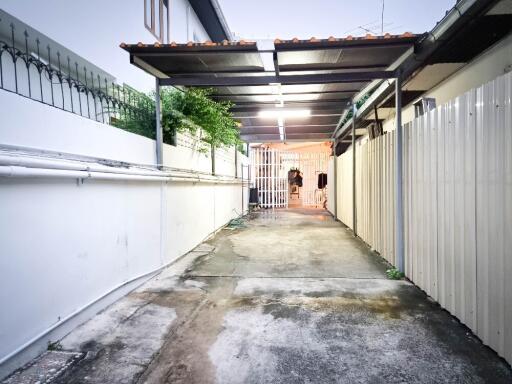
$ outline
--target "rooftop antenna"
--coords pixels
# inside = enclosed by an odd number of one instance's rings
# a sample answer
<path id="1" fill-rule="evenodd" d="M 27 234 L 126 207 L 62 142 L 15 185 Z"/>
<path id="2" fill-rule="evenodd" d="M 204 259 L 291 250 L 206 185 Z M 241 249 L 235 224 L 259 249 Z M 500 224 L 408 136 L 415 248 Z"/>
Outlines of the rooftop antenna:
<path id="1" fill-rule="evenodd" d="M 381 21 L 381 35 L 384 35 L 384 14 L 385 4 L 385 0 L 382 0 L 382 4 Z"/>

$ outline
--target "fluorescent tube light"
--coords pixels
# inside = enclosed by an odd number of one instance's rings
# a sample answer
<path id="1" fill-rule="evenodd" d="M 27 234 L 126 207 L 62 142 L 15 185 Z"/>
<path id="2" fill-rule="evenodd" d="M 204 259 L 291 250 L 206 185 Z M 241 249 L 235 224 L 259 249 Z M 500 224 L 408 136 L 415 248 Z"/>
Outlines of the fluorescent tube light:
<path id="1" fill-rule="evenodd" d="M 278 125 L 280 137 L 281 142 L 282 141 L 284 141 L 284 119 L 281 117 L 279 117 L 278 120 Z"/>
<path id="2" fill-rule="evenodd" d="M 275 108 L 277 109 L 269 110 L 264 110 L 259 112 L 257 116 L 264 118 L 274 118 L 299 117 L 306 117 L 311 115 L 311 111 L 309 110 L 291 110 L 281 109 Z"/>

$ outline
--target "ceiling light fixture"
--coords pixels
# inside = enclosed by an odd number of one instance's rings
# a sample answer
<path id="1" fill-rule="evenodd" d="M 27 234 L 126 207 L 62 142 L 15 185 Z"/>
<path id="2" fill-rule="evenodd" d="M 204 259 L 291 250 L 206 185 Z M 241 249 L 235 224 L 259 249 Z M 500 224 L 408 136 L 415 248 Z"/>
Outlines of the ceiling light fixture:
<path id="1" fill-rule="evenodd" d="M 282 117 L 278 117 L 278 127 L 280 136 L 280 140 L 284 142 L 285 136 L 284 120 Z"/>
<path id="2" fill-rule="evenodd" d="M 263 110 L 258 113 L 258 117 L 267 118 L 282 118 L 291 117 L 289 118 L 296 117 L 306 117 L 311 115 L 311 110 L 298 110 L 277 108 L 272 110 Z"/>

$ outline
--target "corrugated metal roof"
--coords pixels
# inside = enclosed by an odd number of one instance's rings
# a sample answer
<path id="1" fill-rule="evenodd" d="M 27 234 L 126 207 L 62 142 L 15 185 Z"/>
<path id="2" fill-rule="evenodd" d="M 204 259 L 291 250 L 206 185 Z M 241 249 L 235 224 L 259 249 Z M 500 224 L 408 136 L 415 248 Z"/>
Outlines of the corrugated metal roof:
<path id="1" fill-rule="evenodd" d="M 136 44 L 121 44 L 121 48 L 129 52 L 132 63 L 157 77 L 163 85 L 210 87 L 214 89 L 214 99 L 234 102 L 233 113 L 241 123 L 241 135 L 247 142 L 256 137 L 260 140 L 263 134 L 269 141 L 283 139 L 287 132 L 297 139 L 314 137 L 320 140 L 329 139 L 352 97 L 366 87 L 372 80 L 395 77 L 394 71 L 388 71 L 388 67 L 423 35 L 405 34 L 377 36 L 373 35 L 302 39 L 295 38 L 288 40 L 276 39 L 268 45 L 250 40 L 194 43 L 146 44 L 140 42 Z M 260 116 L 262 111 L 277 108 L 306 111 L 310 113 L 300 118 L 290 117 L 285 118 L 285 129 L 279 126 L 278 120 Z"/>

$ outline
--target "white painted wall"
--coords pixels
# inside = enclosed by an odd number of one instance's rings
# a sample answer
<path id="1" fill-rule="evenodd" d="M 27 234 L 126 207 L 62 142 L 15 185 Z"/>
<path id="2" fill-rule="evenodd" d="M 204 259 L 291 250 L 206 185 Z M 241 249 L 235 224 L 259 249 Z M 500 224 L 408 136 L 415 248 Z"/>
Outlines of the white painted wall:
<path id="1" fill-rule="evenodd" d="M 112 126 L 103 124 L 70 112 L 64 111 L 6 91 L 0 90 L 0 109 L 2 116 L 0 130 L 0 144 L 40 149 L 71 154 L 143 164 L 154 164 L 156 160 L 154 140 L 150 139 L 121 130 Z"/>
<path id="2" fill-rule="evenodd" d="M 182 255 L 247 208 L 247 197 L 242 208 L 242 184 L 233 178 L 214 178 L 211 182 L 85 180 L 82 185 L 75 179 L 33 178 L 0 178 L 0 306 L 5 309 L 0 317 L 0 361 L 27 343 L 57 325 L 66 326 L 63 320 L 120 286 L 161 267 Z M 5 91 L 0 91 L 0 113 L 3 117 L 0 129 L 0 145 L 17 146 L 62 153 L 61 158 L 68 158 L 69 154 L 121 161 L 134 164 L 154 164 L 154 141 L 73 114 Z M 205 158 L 187 148 L 165 146 L 165 166 L 193 171 L 198 169 L 182 166 L 190 159 Z M 39 346 L 0 365 L 0 377 L 46 348 L 47 342 L 63 335 L 54 332 L 39 339 Z M 207 158 L 190 164 L 212 170 Z M 234 173 L 235 163 L 225 158 L 222 165 Z M 111 302 L 103 300 L 101 306 L 94 307 L 96 312 Z M 247 163 L 247 157 L 237 154 L 241 163 Z"/>
<path id="3" fill-rule="evenodd" d="M 129 63 L 129 55 L 119 47 L 120 42 L 133 43 L 141 42 L 152 43 L 157 39 L 144 26 L 144 0 L 90 0 L 82 2 L 59 0 L 31 1 L 28 7 L 26 1 L 12 0 L 2 0 L 1 8 L 80 55 L 116 77 L 119 83 L 126 83 L 140 91 L 149 91 L 154 89 L 154 79 Z M 186 42 L 193 39 L 194 32 L 201 41 L 209 40 L 208 36 L 187 0 L 170 0 L 170 39 L 179 42 Z"/>
<path id="4" fill-rule="evenodd" d="M 193 9 L 187 0 L 170 0 L 171 7 L 170 40 L 180 43 L 191 41 L 202 42 L 210 39 L 207 33 L 202 25 Z"/>
<path id="5" fill-rule="evenodd" d="M 163 154 L 164 164 L 181 169 L 210 174 L 212 170 L 211 160 L 211 156 L 210 152 L 204 152 L 194 151 L 189 148 L 182 146 L 173 146 L 164 144 L 163 149 Z"/>
<path id="6" fill-rule="evenodd" d="M 0 242 L 1 246 L 0 269 L 0 302 L 8 316 L 0 316 L 0 359 L 63 319 L 121 284 L 138 276 L 156 269 L 165 263 L 160 254 L 160 231 L 161 183 L 96 181 L 88 180 L 82 185 L 77 185 L 76 179 L 42 179 L 36 180 L 0 178 Z"/>

